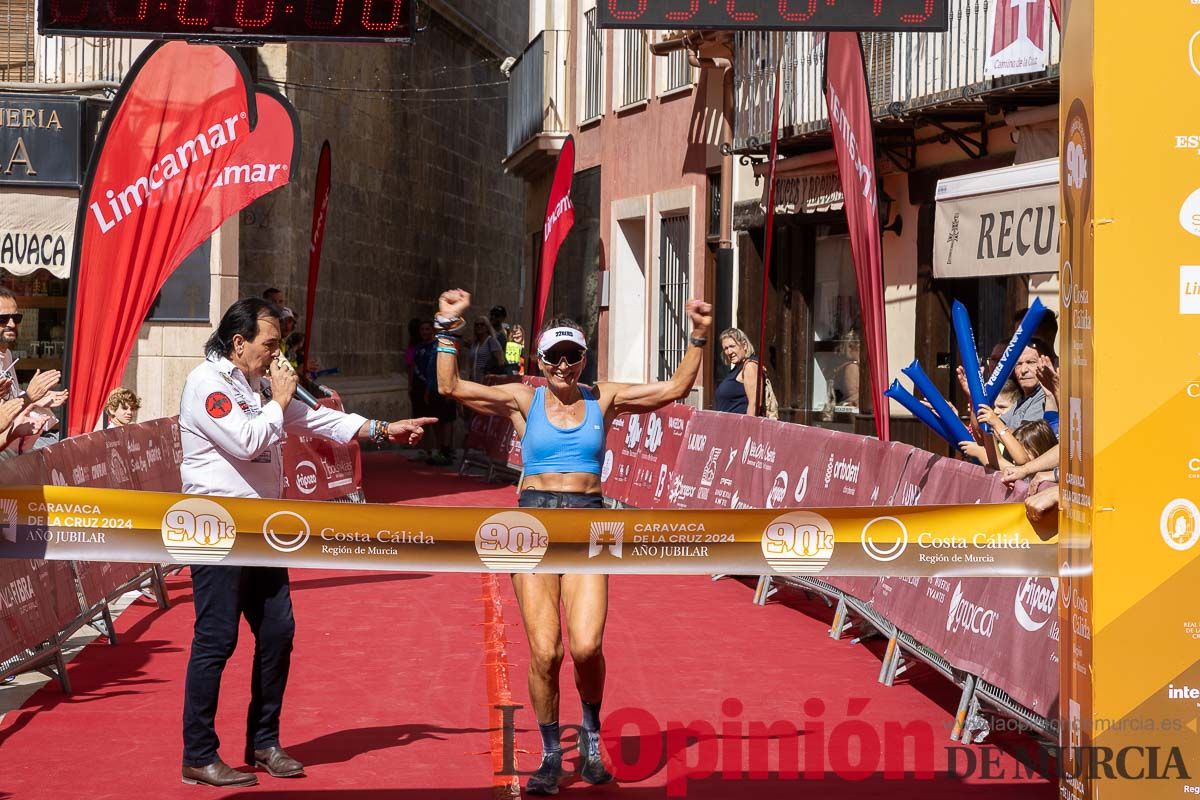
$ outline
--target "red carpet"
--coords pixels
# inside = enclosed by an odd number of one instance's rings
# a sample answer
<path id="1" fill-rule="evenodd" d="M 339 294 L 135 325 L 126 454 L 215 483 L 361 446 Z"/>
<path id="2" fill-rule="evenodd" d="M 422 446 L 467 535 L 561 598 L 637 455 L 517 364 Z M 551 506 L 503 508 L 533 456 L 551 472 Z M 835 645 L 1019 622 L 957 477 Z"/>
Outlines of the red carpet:
<path id="1" fill-rule="evenodd" d="M 481 581 L 479 575 L 413 575 L 296 571 L 292 574 L 298 633 L 283 725 L 285 746 L 309 766 L 309 777 L 288 782 L 260 774 L 261 785 L 236 792 L 184 786 L 179 781 L 181 682 L 187 658 L 192 617 L 187 576 L 171 581 L 173 607 L 163 613 L 139 600 L 117 622 L 120 646 L 89 645 L 69 667 L 76 694 L 67 698 L 50 685 L 0 724 L 0 798 L 246 798 L 378 800 L 409 797 L 487 800 L 505 781 L 494 776 L 494 757 L 503 762 L 503 732 L 490 731 L 488 699 L 499 696 L 504 666 L 516 711 L 518 767 L 531 770 L 539 744 L 525 684 L 527 652 L 507 577 Z M 750 604 L 751 589 L 733 579 L 714 583 L 703 577 L 614 577 L 606 642 L 609 682 L 604 717 L 632 722 L 613 736 L 611 749 L 628 779 L 618 787 L 565 786 L 564 796 L 657 798 L 684 792 L 691 798 L 792 797 L 806 791 L 822 797 L 1051 798 L 1052 784 L 957 778 L 945 774 L 949 722 L 957 694 L 933 677 L 888 689 L 877 684 L 878 658 L 865 648 L 827 638 L 827 612 L 793 595 L 762 609 Z M 390 454 L 366 455 L 367 494 L 373 501 L 511 506 L 515 492 L 411 464 Z M 866 734 L 868 757 L 873 737 L 883 738 L 887 721 L 931 725 L 933 780 L 888 781 L 880 768 L 860 781 L 837 777 L 859 760 L 860 742 L 846 733 Z M 226 672 L 218 724 L 225 760 L 240 766 L 251 638 L 247 630 Z M 781 738 L 817 780 L 784 780 L 773 743 L 767 780 L 732 780 L 754 767 L 767 742 L 753 724 L 787 722 L 805 730 Z M 568 662 L 563 669 L 563 723 L 578 723 L 579 707 Z M 498 587 L 499 606 L 488 608 L 489 582 Z M 911 771 L 915 765 L 910 746 L 902 764 Z M 1012 776 L 1015 764 L 1006 757 L 999 767 Z M 820 760 L 805 762 L 810 748 Z"/>

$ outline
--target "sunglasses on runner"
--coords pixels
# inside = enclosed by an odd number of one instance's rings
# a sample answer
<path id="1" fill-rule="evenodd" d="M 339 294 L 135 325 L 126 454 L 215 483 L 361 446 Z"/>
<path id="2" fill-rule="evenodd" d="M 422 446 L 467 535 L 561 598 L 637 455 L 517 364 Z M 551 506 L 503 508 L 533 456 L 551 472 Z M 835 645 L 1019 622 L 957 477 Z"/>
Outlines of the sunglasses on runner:
<path id="1" fill-rule="evenodd" d="M 11 314 L 0 314 L 0 328 L 8 325 L 10 321 L 18 325 L 22 322 L 23 317 L 23 313 L 15 313 Z"/>
<path id="2" fill-rule="evenodd" d="M 578 346 L 567 344 L 563 344 L 552 348 L 548 351 L 539 354 L 540 359 L 549 366 L 556 366 L 563 362 L 568 367 L 573 367 L 583 362 L 586 351 Z"/>

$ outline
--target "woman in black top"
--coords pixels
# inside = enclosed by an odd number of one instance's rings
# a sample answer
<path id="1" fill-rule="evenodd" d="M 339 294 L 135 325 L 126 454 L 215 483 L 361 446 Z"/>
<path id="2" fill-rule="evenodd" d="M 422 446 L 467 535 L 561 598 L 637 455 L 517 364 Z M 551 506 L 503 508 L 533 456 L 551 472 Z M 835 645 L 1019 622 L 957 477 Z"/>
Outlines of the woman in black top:
<path id="1" fill-rule="evenodd" d="M 722 333 L 719 341 L 723 358 L 733 369 L 717 388 L 715 395 L 715 410 L 725 412 L 757 416 L 756 412 L 759 387 L 758 382 L 758 373 L 759 367 L 754 348 L 745 333 L 739 329 L 731 328 Z"/>

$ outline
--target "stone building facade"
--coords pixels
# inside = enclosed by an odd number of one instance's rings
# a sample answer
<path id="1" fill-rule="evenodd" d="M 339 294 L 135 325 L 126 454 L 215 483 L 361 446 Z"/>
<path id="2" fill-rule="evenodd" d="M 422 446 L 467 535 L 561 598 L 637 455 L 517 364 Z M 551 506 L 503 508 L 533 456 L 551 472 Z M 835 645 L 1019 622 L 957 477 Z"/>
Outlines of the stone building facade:
<path id="1" fill-rule="evenodd" d="M 431 317 L 440 291 L 451 286 L 471 290 L 480 314 L 501 303 L 517 318 L 525 294 L 524 183 L 504 174 L 507 81 L 501 67 L 507 57 L 519 55 L 527 39 L 528 3 L 517 0 L 433 0 L 420 5 L 416 38 L 411 46 L 289 44 L 259 48 L 255 61 L 258 82 L 277 85 L 297 107 L 302 135 L 300 166 L 290 185 L 265 197 L 243 213 L 240 228 L 240 290 L 243 295 L 258 294 L 271 285 L 280 288 L 299 316 L 304 312 L 315 171 L 322 142 L 328 138 L 332 153 L 332 187 L 316 305 L 313 350 L 324 366 L 341 372 L 323 381 L 339 390 L 355 410 L 391 418 L 408 413 L 404 356 L 409 319 Z"/>

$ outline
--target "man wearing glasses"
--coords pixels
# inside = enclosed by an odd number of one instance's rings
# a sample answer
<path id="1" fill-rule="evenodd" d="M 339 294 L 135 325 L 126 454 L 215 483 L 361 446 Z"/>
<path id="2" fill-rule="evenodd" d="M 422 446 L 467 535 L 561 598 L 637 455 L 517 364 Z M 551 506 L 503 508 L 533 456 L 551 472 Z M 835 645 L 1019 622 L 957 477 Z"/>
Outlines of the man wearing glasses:
<path id="1" fill-rule="evenodd" d="M 0 423 L 5 423 L 3 440 L 0 445 L 6 455 L 12 455 L 53 443 L 56 438 L 44 435 L 58 427 L 58 419 L 50 410 L 62 406 L 67 398 L 67 391 L 53 391 L 53 387 L 59 384 L 62 376 L 58 370 L 38 371 L 29 383 L 26 390 L 22 393 L 17 378 L 13 348 L 17 342 L 19 326 L 23 318 L 15 296 L 8 290 L 0 287 L 0 400 Z M 12 418 L 4 422 L 9 413 Z"/>

